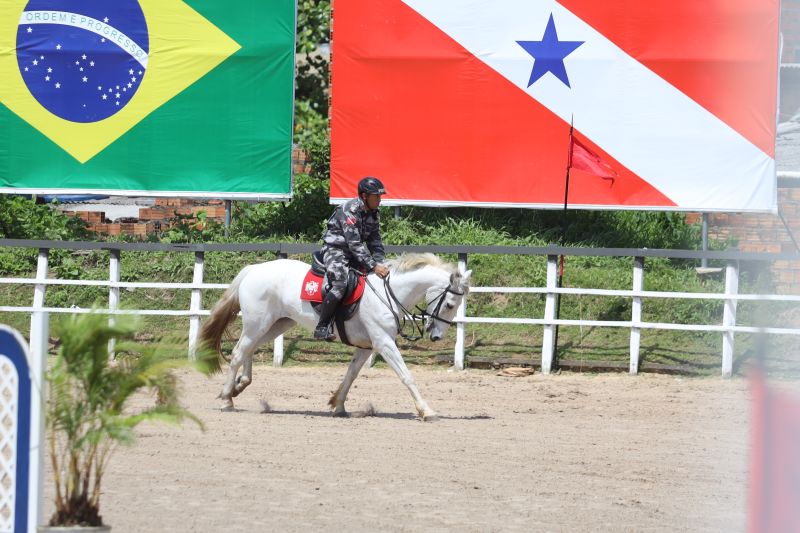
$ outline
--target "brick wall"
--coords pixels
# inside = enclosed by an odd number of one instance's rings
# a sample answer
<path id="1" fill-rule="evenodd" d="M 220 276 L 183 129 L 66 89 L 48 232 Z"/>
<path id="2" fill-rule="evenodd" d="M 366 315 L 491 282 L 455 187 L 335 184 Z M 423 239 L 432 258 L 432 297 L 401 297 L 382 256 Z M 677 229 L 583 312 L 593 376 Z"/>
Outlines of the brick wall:
<path id="1" fill-rule="evenodd" d="M 311 169 L 307 159 L 306 153 L 299 147 L 295 145 L 292 150 L 292 169 L 293 175 L 304 173 L 309 173 Z"/>
<path id="2" fill-rule="evenodd" d="M 789 232 L 779 216 L 766 214 L 719 213 L 709 215 L 709 239 L 725 240 L 732 237 L 738 241 L 738 250 L 748 252 L 781 253 L 797 253 Z M 795 239 L 800 239 L 800 188 L 779 188 L 778 193 L 779 211 L 783 216 Z M 781 293 L 800 294 L 800 261 L 778 261 L 770 265 L 772 277 Z M 686 220 L 690 223 L 700 223 L 701 214 L 692 213 L 687 215 Z"/>
<path id="3" fill-rule="evenodd" d="M 150 234 L 154 234 L 165 231 L 173 224 L 177 214 L 192 216 L 196 222 L 195 215 L 204 210 L 208 219 L 223 223 L 225 215 L 224 202 L 220 200 L 198 201 L 187 199 L 157 198 L 153 206 L 140 208 L 138 217 L 131 219 L 124 219 L 116 221 L 107 220 L 103 211 L 76 211 L 72 213 L 87 222 L 89 230 L 101 234 L 114 236 L 122 234 L 144 239 Z"/>

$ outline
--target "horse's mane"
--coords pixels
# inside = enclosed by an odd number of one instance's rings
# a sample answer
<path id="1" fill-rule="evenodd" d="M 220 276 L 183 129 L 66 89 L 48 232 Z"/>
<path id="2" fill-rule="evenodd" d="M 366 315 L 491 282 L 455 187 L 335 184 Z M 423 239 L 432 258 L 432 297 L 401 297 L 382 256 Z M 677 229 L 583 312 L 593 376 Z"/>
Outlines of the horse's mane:
<path id="1" fill-rule="evenodd" d="M 391 268 L 399 273 L 420 269 L 426 266 L 430 266 L 442 269 L 450 273 L 458 273 L 458 269 L 456 265 L 451 263 L 447 263 L 443 261 L 437 256 L 431 253 L 405 253 L 398 257 L 387 262 Z"/>

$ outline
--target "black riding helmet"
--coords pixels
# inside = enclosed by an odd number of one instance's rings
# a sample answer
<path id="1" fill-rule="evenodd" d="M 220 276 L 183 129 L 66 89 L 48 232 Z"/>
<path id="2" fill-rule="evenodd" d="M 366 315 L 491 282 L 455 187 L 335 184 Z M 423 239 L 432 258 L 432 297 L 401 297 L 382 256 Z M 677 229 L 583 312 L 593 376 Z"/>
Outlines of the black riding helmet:
<path id="1" fill-rule="evenodd" d="M 374 177 L 365 177 L 359 181 L 358 186 L 358 191 L 359 197 L 362 193 L 371 194 L 376 194 L 381 195 L 386 194 L 385 188 L 381 181 Z"/>

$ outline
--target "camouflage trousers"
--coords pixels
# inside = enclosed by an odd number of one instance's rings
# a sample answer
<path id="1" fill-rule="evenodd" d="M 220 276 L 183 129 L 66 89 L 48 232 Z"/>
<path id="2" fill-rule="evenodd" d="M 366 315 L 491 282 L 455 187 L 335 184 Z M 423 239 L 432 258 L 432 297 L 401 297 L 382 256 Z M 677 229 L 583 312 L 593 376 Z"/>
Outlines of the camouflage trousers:
<path id="1" fill-rule="evenodd" d="M 344 297 L 347 286 L 349 271 L 349 260 L 345 254 L 345 252 L 338 248 L 324 246 L 323 249 L 327 283 L 329 287 L 329 292 L 333 294 L 340 300 Z"/>

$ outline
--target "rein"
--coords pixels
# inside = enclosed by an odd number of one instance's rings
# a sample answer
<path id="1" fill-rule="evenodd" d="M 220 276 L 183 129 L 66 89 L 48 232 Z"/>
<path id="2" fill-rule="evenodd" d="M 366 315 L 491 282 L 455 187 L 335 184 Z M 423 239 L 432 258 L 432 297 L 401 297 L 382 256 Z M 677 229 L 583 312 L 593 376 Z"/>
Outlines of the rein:
<path id="1" fill-rule="evenodd" d="M 366 274 L 359 272 L 359 275 L 365 276 L 365 281 L 383 304 L 387 306 L 395 320 L 399 335 L 404 339 L 410 341 L 416 341 L 423 338 L 425 329 L 423 327 L 424 320 L 428 318 L 441 321 L 451 326 L 453 322 L 438 316 L 445 298 L 446 294 L 450 293 L 458 295 L 464 295 L 464 292 L 460 292 L 452 289 L 449 285 L 437 296 L 428 303 L 428 307 L 436 302 L 433 312 L 429 313 L 426 308 L 420 308 L 417 304 L 416 309 L 419 313 L 413 313 L 403 306 L 393 291 L 389 282 L 389 276 L 383 279 L 386 298 L 385 300 L 369 280 Z M 407 335 L 404 331 L 406 324 L 410 322 L 412 325 L 412 330 L 416 330 L 419 335 Z M 392 301 L 396 305 L 399 311 L 395 311 Z"/>

